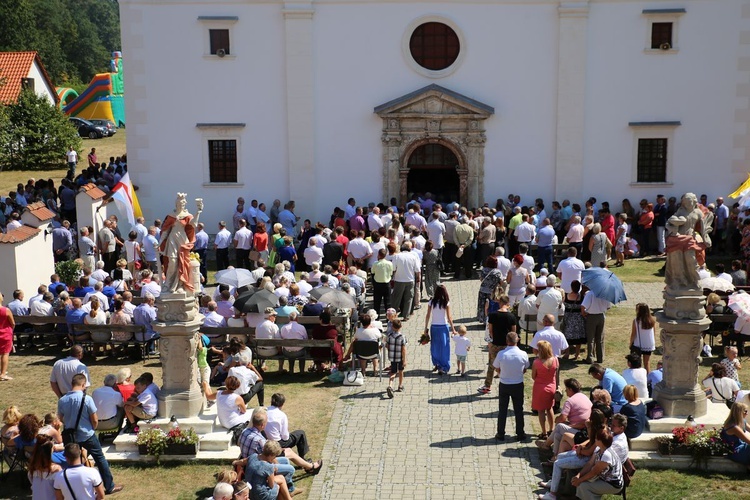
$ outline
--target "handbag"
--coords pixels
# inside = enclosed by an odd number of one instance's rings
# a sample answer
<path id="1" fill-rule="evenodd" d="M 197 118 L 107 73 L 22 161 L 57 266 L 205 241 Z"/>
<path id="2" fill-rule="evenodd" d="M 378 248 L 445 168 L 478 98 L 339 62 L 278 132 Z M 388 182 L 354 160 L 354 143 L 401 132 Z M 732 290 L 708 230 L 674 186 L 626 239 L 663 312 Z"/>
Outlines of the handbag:
<path id="1" fill-rule="evenodd" d="M 656 401 L 652 400 L 646 404 L 646 413 L 648 418 L 654 420 L 663 418 L 664 414 L 664 409 Z"/>
<path id="2" fill-rule="evenodd" d="M 61 434 L 64 444 L 75 443 L 76 441 L 75 437 L 80 421 L 82 415 L 82 411 L 85 403 L 85 399 L 86 395 L 84 390 L 82 397 L 82 400 L 79 409 L 74 428 L 68 429 L 64 429 Z"/>
<path id="3" fill-rule="evenodd" d="M 256 262 L 260 259 L 261 255 L 259 251 L 253 249 L 249 251 L 248 257 L 250 261 Z"/>
<path id="4" fill-rule="evenodd" d="M 716 386 L 715 381 L 715 379 L 712 379 L 712 384 L 717 394 L 723 399 L 725 404 L 726 404 L 727 408 L 732 409 L 732 407 L 736 401 L 736 397 L 732 394 L 731 398 L 727 398 L 720 392 Z"/>
<path id="5" fill-rule="evenodd" d="M 574 436 L 574 444 L 581 444 L 588 440 L 589 440 L 588 428 L 584 428 L 577 432 Z"/>
<path id="6" fill-rule="evenodd" d="M 344 372 L 343 386 L 362 386 L 364 383 L 364 377 L 362 373 L 357 369 L 352 369 Z"/>

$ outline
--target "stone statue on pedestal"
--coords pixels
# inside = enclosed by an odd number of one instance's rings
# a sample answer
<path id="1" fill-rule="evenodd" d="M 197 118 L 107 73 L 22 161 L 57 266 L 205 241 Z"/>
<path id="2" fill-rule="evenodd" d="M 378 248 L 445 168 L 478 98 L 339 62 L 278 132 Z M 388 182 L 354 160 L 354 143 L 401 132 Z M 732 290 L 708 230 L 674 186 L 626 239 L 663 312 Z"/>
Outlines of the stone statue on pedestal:
<path id="1" fill-rule="evenodd" d="M 203 208 L 202 199 L 196 199 L 197 213 L 194 218 L 186 209 L 186 193 L 178 193 L 175 212 L 165 218 L 161 234 L 160 251 L 165 269 L 161 295 L 157 299 L 157 321 L 152 325 L 160 335 L 161 359 L 163 371 L 163 385 L 159 397 L 159 417 L 175 416 L 181 418 L 198 416 L 204 402 L 202 393 L 197 381 L 196 347 L 201 338 L 198 332 L 204 318 L 198 312 L 194 291 L 200 287 L 198 262 L 190 258 L 195 239 L 195 228 Z"/>
<path id="2" fill-rule="evenodd" d="M 667 259 L 665 273 L 666 289 L 664 293 L 664 309 L 656 314 L 661 329 L 660 337 L 663 347 L 664 376 L 662 382 L 656 385 L 653 396 L 664 409 L 667 416 L 671 417 L 692 415 L 698 417 L 707 414 L 706 395 L 696 381 L 700 364 L 701 334 L 711 324 L 705 313 L 705 298 L 699 285 L 698 265 L 705 262 L 705 249 L 712 244 L 709 237 L 713 215 L 699 206 L 695 194 L 687 193 L 682 196 L 680 209 L 667 221 L 668 236 L 666 243 Z"/>
<path id="3" fill-rule="evenodd" d="M 190 254 L 195 241 L 195 229 L 203 208 L 202 198 L 196 199 L 197 213 L 194 218 L 186 209 L 187 202 L 185 193 L 178 193 L 176 203 L 175 214 L 166 216 L 163 225 L 160 240 L 160 255 L 163 256 L 164 276 L 162 287 L 163 292 L 174 292 L 182 290 L 191 295 L 194 290 L 193 280 L 190 262 Z"/>

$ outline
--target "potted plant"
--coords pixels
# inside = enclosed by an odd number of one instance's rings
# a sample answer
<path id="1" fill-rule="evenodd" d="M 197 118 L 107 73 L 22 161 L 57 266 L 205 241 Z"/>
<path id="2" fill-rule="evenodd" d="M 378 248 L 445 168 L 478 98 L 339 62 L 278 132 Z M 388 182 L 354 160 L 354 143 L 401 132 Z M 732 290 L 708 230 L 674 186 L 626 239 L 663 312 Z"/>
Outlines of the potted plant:
<path id="1" fill-rule="evenodd" d="M 186 430 L 182 430 L 178 427 L 174 427 L 168 433 L 156 426 L 150 428 L 138 431 L 136 442 L 140 454 L 145 455 L 147 454 L 155 456 L 158 462 L 161 455 L 195 455 L 197 452 L 199 437 L 192 427 Z"/>
<path id="2" fill-rule="evenodd" d="M 720 430 L 713 428 L 708 428 L 704 425 L 696 426 L 683 426 L 673 428 L 671 436 L 662 436 L 654 438 L 658 446 L 659 453 L 663 455 L 688 455 L 692 457 L 693 461 L 699 465 L 704 465 L 710 456 L 722 456 L 730 451 L 729 446 L 720 438 Z"/>
<path id="3" fill-rule="evenodd" d="M 71 289 L 75 287 L 82 273 L 82 268 L 79 262 L 75 260 L 69 260 L 67 261 L 62 261 L 55 264 L 55 272 L 59 277 L 61 282 L 67 285 Z"/>

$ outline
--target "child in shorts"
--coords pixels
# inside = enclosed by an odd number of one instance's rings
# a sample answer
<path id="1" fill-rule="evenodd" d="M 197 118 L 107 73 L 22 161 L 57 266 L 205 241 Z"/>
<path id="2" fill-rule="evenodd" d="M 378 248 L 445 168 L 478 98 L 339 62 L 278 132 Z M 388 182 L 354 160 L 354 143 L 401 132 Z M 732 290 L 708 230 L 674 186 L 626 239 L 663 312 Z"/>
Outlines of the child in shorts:
<path id="1" fill-rule="evenodd" d="M 455 346 L 455 351 L 457 362 L 457 369 L 456 374 L 465 377 L 466 375 L 466 359 L 471 346 L 471 340 L 466 336 L 467 330 L 464 325 L 461 325 L 456 328 L 457 334 L 452 336 Z"/>
<path id="2" fill-rule="evenodd" d="M 387 394 L 389 398 L 394 398 L 394 393 L 392 385 L 397 374 L 399 378 L 399 384 L 397 392 L 403 392 L 404 372 L 406 365 L 406 348 L 407 340 L 400 331 L 402 327 L 401 319 L 393 319 L 391 322 L 391 330 L 388 335 L 387 340 L 388 353 L 391 364 L 391 368 L 389 378 L 389 383 L 387 389 Z"/>
<path id="3" fill-rule="evenodd" d="M 738 375 L 738 370 L 741 370 L 741 364 L 738 358 L 738 349 L 734 346 L 725 346 L 725 357 L 720 363 L 725 367 L 725 376 L 732 379 L 741 387 Z"/>
<path id="4" fill-rule="evenodd" d="M 158 406 L 157 398 L 150 388 L 148 379 L 141 377 L 134 382 L 135 388 L 134 396 L 135 400 L 130 399 L 124 403 L 124 408 L 127 418 L 126 433 L 137 432 L 136 423 L 141 420 L 150 420 L 156 417 Z"/>

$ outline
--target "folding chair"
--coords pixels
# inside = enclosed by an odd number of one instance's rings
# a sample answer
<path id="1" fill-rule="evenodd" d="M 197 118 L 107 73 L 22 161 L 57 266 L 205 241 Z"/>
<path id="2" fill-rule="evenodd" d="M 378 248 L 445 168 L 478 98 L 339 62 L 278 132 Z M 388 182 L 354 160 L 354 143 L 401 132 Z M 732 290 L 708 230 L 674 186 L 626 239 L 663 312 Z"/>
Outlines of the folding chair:
<path id="1" fill-rule="evenodd" d="M 15 470 L 19 470 L 23 472 L 27 470 L 28 461 L 33 451 L 34 446 L 25 446 L 23 447 L 15 447 L 11 455 L 7 457 L 10 459 L 9 470 L 2 475 L 2 480 L 6 480 L 4 479 Z M 22 474 L 22 483 L 26 484 L 28 481 L 26 474 Z M 6 444 L 3 442 L 3 449 L 6 450 Z M 2 459 L 5 463 L 5 454 Z"/>
<path id="2" fill-rule="evenodd" d="M 525 331 L 525 341 L 524 345 L 528 348 L 529 344 L 529 334 L 532 334 L 532 336 L 537 332 L 538 324 L 536 322 L 537 318 L 537 314 L 528 314 L 524 316 L 523 321 L 525 321 L 525 327 L 520 328 Z M 532 323 L 537 326 L 529 327 Z"/>
<path id="3" fill-rule="evenodd" d="M 352 354 L 352 362 L 354 367 L 358 366 L 353 362 L 358 358 L 367 359 L 368 361 L 377 359 L 379 362 L 379 368 L 378 372 L 379 380 L 382 381 L 382 354 L 380 350 L 380 342 L 376 341 L 370 341 L 356 340 L 354 342 Z"/>

